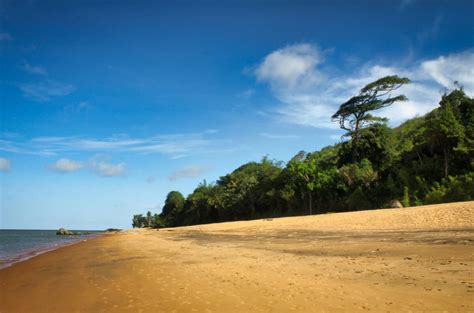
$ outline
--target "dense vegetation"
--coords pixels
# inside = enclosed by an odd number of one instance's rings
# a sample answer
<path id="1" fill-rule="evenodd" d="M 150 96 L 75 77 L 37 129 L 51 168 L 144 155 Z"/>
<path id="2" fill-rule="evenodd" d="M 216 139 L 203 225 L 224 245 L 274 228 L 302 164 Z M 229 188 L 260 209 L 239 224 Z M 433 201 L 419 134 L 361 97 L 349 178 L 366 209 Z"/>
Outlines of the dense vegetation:
<path id="1" fill-rule="evenodd" d="M 438 108 L 424 116 L 412 119 L 393 129 L 386 125 L 387 119 L 373 116 L 371 112 L 407 99 L 402 95 L 391 98 L 391 92 L 410 82 L 407 78 L 389 76 L 380 79 L 362 88 L 359 94 L 341 105 L 332 118 L 347 132 L 341 143 L 310 153 L 299 151 L 289 162 L 275 161 L 265 157 L 259 162 L 250 162 L 239 167 L 231 173 L 221 177 L 214 183 L 202 182 L 186 199 L 179 191 L 172 191 L 168 194 L 161 214 L 134 215 L 132 227 L 152 227 L 175 226 L 258 218 L 345 211 L 388 207 L 391 200 L 398 199 L 404 206 L 468 200 L 474 199 L 474 99 L 466 95 L 461 87 L 443 95 Z"/>

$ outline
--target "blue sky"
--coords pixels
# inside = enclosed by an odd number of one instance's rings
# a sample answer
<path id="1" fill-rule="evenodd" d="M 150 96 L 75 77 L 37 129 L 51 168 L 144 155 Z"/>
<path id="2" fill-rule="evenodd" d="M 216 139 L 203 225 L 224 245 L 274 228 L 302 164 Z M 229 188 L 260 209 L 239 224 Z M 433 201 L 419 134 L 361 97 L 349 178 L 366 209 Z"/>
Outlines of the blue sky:
<path id="1" fill-rule="evenodd" d="M 393 127 L 411 117 L 424 114 L 436 106 L 442 91 L 459 81 L 470 95 L 474 95 L 474 1 L 174 1 L 0 1 L 0 196 L 1 203 L 0 228 L 27 228 L 50 229 L 65 227 L 76 229 L 99 229 L 109 227 L 129 227 L 132 214 L 150 209 L 158 213 L 169 190 L 178 190 L 187 195 L 201 180 L 214 181 L 245 162 L 259 160 L 264 156 L 286 161 L 300 150 L 313 151 L 339 140 L 341 133 L 330 118 L 340 104 L 367 83 L 385 75 L 396 74 L 410 77 L 414 82 L 401 90 L 410 100 L 378 113 L 389 118 Z"/>

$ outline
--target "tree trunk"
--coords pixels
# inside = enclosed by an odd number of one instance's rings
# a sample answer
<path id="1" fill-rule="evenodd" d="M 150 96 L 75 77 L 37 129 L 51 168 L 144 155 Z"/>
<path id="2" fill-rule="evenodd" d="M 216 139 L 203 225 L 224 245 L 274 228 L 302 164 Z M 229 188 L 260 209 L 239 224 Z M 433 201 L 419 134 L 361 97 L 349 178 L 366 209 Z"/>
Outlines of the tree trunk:
<path id="1" fill-rule="evenodd" d="M 358 160 L 358 150 L 359 132 L 359 117 L 356 117 L 356 122 L 354 130 L 354 135 L 353 139 L 352 152 L 353 161 L 356 160 Z"/>
<path id="2" fill-rule="evenodd" d="M 416 153 L 418 157 L 420 164 L 421 168 L 423 165 L 423 161 L 421 156 L 419 152 L 417 150 Z"/>
<path id="3" fill-rule="evenodd" d="M 312 192 L 309 192 L 309 207 L 310 215 L 312 215 Z"/>
<path id="4" fill-rule="evenodd" d="M 448 154 L 446 148 L 443 149 L 444 155 L 444 170 L 445 178 L 449 177 L 448 176 Z"/>

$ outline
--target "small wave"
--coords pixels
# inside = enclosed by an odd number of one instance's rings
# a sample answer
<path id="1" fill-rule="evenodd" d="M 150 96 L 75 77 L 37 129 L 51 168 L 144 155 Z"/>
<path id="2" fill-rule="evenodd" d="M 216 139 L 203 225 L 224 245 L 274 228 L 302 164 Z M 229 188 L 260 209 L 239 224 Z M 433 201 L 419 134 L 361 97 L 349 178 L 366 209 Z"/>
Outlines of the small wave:
<path id="1" fill-rule="evenodd" d="M 88 239 L 94 238 L 99 236 L 102 234 L 92 234 L 90 235 L 86 235 L 82 236 L 76 240 L 69 241 L 60 243 L 55 243 L 51 245 L 18 253 L 12 256 L 8 256 L 0 257 L 0 270 L 11 266 L 14 264 L 25 261 L 42 254 L 64 247 L 79 243 Z"/>

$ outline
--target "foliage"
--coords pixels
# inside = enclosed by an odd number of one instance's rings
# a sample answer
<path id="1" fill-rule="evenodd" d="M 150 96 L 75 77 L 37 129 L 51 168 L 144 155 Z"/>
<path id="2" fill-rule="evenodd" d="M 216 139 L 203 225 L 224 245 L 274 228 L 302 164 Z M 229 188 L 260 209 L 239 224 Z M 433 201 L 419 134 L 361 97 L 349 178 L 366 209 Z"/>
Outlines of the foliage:
<path id="1" fill-rule="evenodd" d="M 401 202 L 404 207 L 409 207 L 410 205 L 409 188 L 406 186 L 404 186 L 403 191 L 403 198 Z"/>
<path id="2" fill-rule="evenodd" d="M 136 214 L 138 215 L 134 215 L 132 221 L 132 227 L 134 228 L 138 228 L 145 227 L 146 222 L 146 218 L 141 214 Z"/>
<path id="3" fill-rule="evenodd" d="M 236 220 L 379 208 L 396 199 L 400 200 L 404 206 L 474 199 L 474 100 L 465 94 L 461 87 L 443 95 L 438 107 L 425 116 L 412 119 L 393 129 L 384 124 L 385 119 L 374 118 L 370 112 L 407 98 L 403 96 L 391 96 L 390 92 L 409 82 L 406 78 L 387 76 L 362 88 L 359 95 L 344 103 L 334 116 L 348 132 L 348 140 L 310 153 L 300 151 L 286 163 L 264 157 L 260 162 L 250 162 L 221 177 L 214 183 L 201 182 L 186 198 L 178 191 L 170 191 L 160 214 L 133 215 L 132 227 L 168 227 Z"/>
<path id="4" fill-rule="evenodd" d="M 166 198 L 165 203 L 163 207 L 161 215 L 163 220 L 165 224 L 172 226 L 176 226 L 179 224 L 175 222 L 180 219 L 183 213 L 185 203 L 185 199 L 183 195 L 178 191 L 172 191 L 168 193 Z"/>
<path id="5" fill-rule="evenodd" d="M 340 106 L 339 110 L 332 116 L 332 119 L 338 121 L 342 129 L 348 131 L 347 135 L 351 136 L 353 140 L 357 141 L 359 137 L 359 131 L 365 127 L 379 123 L 385 123 L 387 119 L 375 116 L 369 113 L 389 106 L 398 101 L 404 101 L 408 99 L 403 95 L 391 97 L 391 92 L 410 82 L 409 78 L 401 78 L 395 75 L 381 78 L 367 85 L 361 89 L 358 95 L 351 98 Z"/>
<path id="6" fill-rule="evenodd" d="M 469 201 L 474 199 L 474 171 L 464 175 L 454 176 L 450 176 L 446 179 L 442 179 L 441 183 L 435 182 L 426 196 L 426 203 L 430 204 L 446 202 L 463 201 Z"/>

